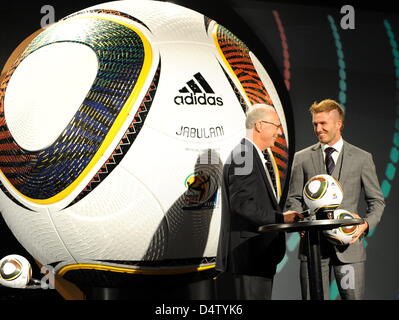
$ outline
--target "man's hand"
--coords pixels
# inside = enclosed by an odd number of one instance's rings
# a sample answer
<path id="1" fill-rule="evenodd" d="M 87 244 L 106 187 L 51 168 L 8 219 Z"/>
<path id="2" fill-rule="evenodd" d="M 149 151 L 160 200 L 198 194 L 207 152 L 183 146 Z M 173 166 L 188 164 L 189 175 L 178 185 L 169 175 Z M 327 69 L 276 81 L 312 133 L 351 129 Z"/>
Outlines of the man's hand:
<path id="1" fill-rule="evenodd" d="M 284 223 L 292 223 L 297 222 L 303 219 L 304 217 L 305 216 L 301 213 L 296 212 L 298 211 L 287 211 L 283 213 L 284 221 Z"/>
<path id="2" fill-rule="evenodd" d="M 352 237 L 352 241 L 349 242 L 349 244 L 352 244 L 356 242 L 359 238 L 369 227 L 367 221 L 364 220 L 364 223 L 359 225 L 357 230 L 355 234 Z M 351 214 L 356 218 L 359 219 L 361 218 L 358 214 L 354 213 Z"/>

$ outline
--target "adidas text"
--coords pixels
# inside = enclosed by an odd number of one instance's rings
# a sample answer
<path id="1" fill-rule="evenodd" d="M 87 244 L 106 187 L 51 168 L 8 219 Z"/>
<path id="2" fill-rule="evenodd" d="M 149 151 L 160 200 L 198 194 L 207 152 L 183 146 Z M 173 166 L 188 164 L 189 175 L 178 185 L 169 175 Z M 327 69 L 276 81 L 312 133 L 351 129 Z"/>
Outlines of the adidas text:
<path id="1" fill-rule="evenodd" d="M 189 95 L 181 96 L 176 96 L 174 99 L 175 104 L 180 105 L 212 105 L 212 106 L 216 105 L 221 106 L 223 105 L 223 101 L 222 97 L 207 96 L 205 93 L 201 95 L 198 95 L 190 93 Z"/>

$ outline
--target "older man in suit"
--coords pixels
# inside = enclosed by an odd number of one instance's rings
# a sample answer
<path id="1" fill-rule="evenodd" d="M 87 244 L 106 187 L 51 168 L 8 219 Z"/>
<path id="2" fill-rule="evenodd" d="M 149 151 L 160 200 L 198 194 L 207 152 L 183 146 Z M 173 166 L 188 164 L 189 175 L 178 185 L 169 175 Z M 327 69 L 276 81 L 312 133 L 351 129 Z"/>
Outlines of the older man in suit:
<path id="1" fill-rule="evenodd" d="M 238 299 L 271 299 L 273 278 L 276 271 L 276 266 L 285 255 L 285 237 L 283 233 L 271 232 L 262 234 L 257 231 L 259 226 L 279 222 L 293 222 L 304 217 L 294 211 L 282 212 L 276 199 L 276 194 L 273 188 L 273 173 L 268 171 L 262 151 L 273 146 L 278 135 L 282 133 L 279 118 L 274 108 L 266 105 L 255 105 L 248 111 L 246 121 L 247 135 L 233 150 L 223 169 L 222 198 L 222 217 L 216 268 L 217 270 L 233 274 Z"/>
<path id="2" fill-rule="evenodd" d="M 296 153 L 294 159 L 286 208 L 290 210 L 303 210 L 305 207 L 302 195 L 303 188 L 306 182 L 312 177 L 319 174 L 330 174 L 340 182 L 343 188 L 344 196 L 340 208 L 345 209 L 353 213 L 358 217 L 358 204 L 363 190 L 367 208 L 363 217 L 365 222 L 360 226 L 349 245 L 343 246 L 334 246 L 322 237 L 321 241 L 322 271 L 325 300 L 329 298 L 329 276 L 333 269 L 339 291 L 342 299 L 360 299 L 364 298 L 366 252 L 363 242 L 363 237 L 372 229 L 376 227 L 380 220 L 385 206 L 384 199 L 379 184 L 374 163 L 371 154 L 343 140 L 341 131 L 344 123 L 344 112 L 337 102 L 333 100 L 327 99 L 318 103 L 314 103 L 309 110 L 311 112 L 314 131 L 319 141 L 318 143 Z M 309 299 L 309 289 L 307 267 L 304 245 L 304 240 L 302 237 L 299 250 L 302 299 Z"/>

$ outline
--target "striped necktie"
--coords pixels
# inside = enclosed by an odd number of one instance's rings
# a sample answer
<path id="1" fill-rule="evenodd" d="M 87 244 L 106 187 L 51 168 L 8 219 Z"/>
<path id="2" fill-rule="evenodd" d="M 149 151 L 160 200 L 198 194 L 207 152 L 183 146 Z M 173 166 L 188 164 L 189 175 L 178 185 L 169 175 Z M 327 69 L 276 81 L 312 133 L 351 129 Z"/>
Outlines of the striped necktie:
<path id="1" fill-rule="evenodd" d="M 334 148 L 330 147 L 329 147 L 324 150 L 326 154 L 325 162 L 326 166 L 327 173 L 330 175 L 332 175 L 332 171 L 333 173 L 335 167 L 335 163 L 332 157 L 332 153 L 336 150 Z"/>
<path id="2" fill-rule="evenodd" d="M 271 178 L 273 188 L 277 198 L 278 194 L 277 189 L 277 185 L 276 178 L 272 163 L 268 152 L 266 150 L 263 154 L 266 161 L 265 162 L 266 167 L 269 173 L 270 178 Z"/>

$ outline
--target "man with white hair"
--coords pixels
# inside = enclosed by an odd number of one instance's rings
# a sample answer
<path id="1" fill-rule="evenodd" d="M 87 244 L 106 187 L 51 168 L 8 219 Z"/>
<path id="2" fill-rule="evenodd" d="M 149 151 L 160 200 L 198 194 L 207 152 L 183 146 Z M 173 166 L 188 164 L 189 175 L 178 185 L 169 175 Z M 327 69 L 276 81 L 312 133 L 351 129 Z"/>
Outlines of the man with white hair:
<path id="1" fill-rule="evenodd" d="M 247 134 L 233 150 L 223 168 L 222 197 L 222 217 L 216 267 L 219 271 L 232 273 L 234 279 L 237 299 L 271 299 L 273 281 L 277 265 L 285 255 L 285 234 L 276 232 L 261 233 L 257 231 L 259 227 L 266 224 L 295 222 L 304 217 L 296 211 L 288 211 L 283 214 L 279 205 L 271 182 L 273 178 L 267 169 L 262 151 L 273 147 L 278 135 L 282 134 L 281 125 L 278 115 L 273 107 L 263 104 L 258 104 L 251 107 L 247 114 L 246 123 Z"/>

